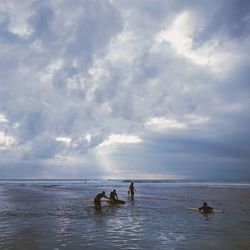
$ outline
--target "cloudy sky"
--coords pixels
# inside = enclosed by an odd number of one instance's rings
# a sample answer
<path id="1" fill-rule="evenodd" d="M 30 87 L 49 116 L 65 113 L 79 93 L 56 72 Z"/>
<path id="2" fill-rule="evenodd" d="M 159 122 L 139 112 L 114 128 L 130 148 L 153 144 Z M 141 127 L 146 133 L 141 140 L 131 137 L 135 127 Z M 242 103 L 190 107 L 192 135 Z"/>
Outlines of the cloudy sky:
<path id="1" fill-rule="evenodd" d="M 179 179 L 183 178 L 206 179 L 250 179 L 250 174 L 250 45 L 250 0 L 211 0 L 207 1 L 193 0 L 41 0 L 0 0 L 0 178 L 144 178 Z"/>

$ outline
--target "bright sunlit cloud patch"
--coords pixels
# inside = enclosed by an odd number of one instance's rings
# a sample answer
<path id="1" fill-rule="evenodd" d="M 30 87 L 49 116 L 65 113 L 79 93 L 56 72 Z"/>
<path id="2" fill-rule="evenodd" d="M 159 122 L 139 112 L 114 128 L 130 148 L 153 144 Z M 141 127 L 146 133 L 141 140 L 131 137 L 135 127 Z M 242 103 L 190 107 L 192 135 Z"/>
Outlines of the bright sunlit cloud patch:
<path id="1" fill-rule="evenodd" d="M 8 18 L 9 26 L 9 30 L 15 34 L 19 35 L 20 36 L 26 37 L 32 33 L 32 29 L 28 23 L 27 20 L 27 16 L 29 16 L 32 14 L 29 8 L 29 2 L 23 1 L 22 3 L 16 2 L 6 1 L 1 1 L 0 11 L 4 11 L 2 10 L 8 11 L 9 15 L 9 20 Z M 18 15 L 16 12 L 16 8 L 18 8 Z"/>
<path id="2" fill-rule="evenodd" d="M 191 60 L 196 64 L 205 65 L 209 63 L 210 47 L 205 47 L 194 50 L 192 47 L 193 43 L 193 39 L 192 36 L 195 28 L 194 23 L 195 23 L 192 16 L 190 12 L 185 11 L 179 14 L 170 27 L 162 31 L 157 35 L 156 40 L 164 47 L 172 47 L 178 54 L 183 56 Z"/>
<path id="3" fill-rule="evenodd" d="M 56 141 L 61 142 L 67 145 L 68 146 L 71 144 L 72 140 L 71 138 L 67 137 L 58 137 L 57 136 Z"/>
<path id="4" fill-rule="evenodd" d="M 8 121 L 4 115 L 0 113 L 0 123 L 4 123 Z"/>
<path id="5" fill-rule="evenodd" d="M 133 135 L 115 134 L 111 134 L 108 138 L 108 139 L 104 141 L 101 145 L 102 146 L 107 146 L 117 144 L 121 144 L 123 143 L 130 144 L 139 143 L 143 141 L 137 136 Z"/>
<path id="6" fill-rule="evenodd" d="M 185 124 L 174 119 L 170 119 L 163 117 L 154 117 L 145 123 L 145 127 L 151 130 L 156 131 L 165 131 L 169 129 L 182 129 L 186 127 L 186 124 Z"/>
<path id="7" fill-rule="evenodd" d="M 210 117 L 197 115 L 193 114 L 183 115 L 183 121 L 180 121 L 175 119 L 171 119 L 164 117 L 154 117 L 149 120 L 145 123 L 145 126 L 146 128 L 156 132 L 165 132 L 168 130 L 180 129 L 184 129 L 191 125 L 199 124 L 203 124 L 207 123 L 210 119 Z"/>
<path id="8" fill-rule="evenodd" d="M 9 146 L 13 145 L 16 141 L 14 137 L 8 135 L 4 132 L 0 132 L 0 146 Z"/>
<path id="9" fill-rule="evenodd" d="M 92 137 L 93 136 L 89 133 L 87 133 L 84 138 L 88 143 L 91 141 Z"/>

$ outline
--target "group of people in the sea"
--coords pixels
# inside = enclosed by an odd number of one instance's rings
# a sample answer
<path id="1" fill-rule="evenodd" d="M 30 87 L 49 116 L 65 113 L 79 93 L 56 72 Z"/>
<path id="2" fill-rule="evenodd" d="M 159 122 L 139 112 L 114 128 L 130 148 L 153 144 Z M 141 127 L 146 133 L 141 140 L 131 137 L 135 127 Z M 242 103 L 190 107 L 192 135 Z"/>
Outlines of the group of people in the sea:
<path id="1" fill-rule="evenodd" d="M 96 211 L 100 211 L 101 209 L 101 199 L 104 198 L 105 198 L 111 201 L 111 202 L 115 202 L 118 201 L 118 196 L 115 188 L 114 190 L 110 192 L 110 197 L 107 197 L 105 191 L 100 192 L 102 193 L 97 194 L 94 200 L 95 208 Z M 203 205 L 199 208 L 198 209 L 199 211 L 204 213 L 205 214 L 211 213 L 213 212 L 213 208 L 209 206 L 208 206 L 207 202 L 203 202 Z M 134 195 L 136 190 L 134 186 L 134 183 L 132 182 L 129 187 L 128 194 L 131 199 L 134 199 Z"/>
<path id="2" fill-rule="evenodd" d="M 114 190 L 110 192 L 110 197 L 107 197 L 105 191 L 101 191 L 103 192 L 97 194 L 94 200 L 95 208 L 96 211 L 100 211 L 101 209 L 101 199 L 104 198 L 105 198 L 113 202 L 118 201 L 118 196 L 115 188 Z M 134 186 L 134 183 L 132 182 L 129 187 L 128 194 L 131 199 L 134 199 L 134 194 L 136 190 Z"/>

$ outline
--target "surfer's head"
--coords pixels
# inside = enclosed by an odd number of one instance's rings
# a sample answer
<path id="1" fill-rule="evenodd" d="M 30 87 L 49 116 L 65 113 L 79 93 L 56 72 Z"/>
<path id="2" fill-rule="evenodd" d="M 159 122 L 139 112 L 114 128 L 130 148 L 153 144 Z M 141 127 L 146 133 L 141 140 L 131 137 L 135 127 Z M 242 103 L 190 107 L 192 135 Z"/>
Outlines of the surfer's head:
<path id="1" fill-rule="evenodd" d="M 203 202 L 203 206 L 206 207 L 207 207 L 207 202 Z"/>
<path id="2" fill-rule="evenodd" d="M 105 195 L 105 191 L 102 191 L 102 194 Z"/>
<path id="3" fill-rule="evenodd" d="M 116 189 L 114 189 L 113 192 L 116 192 Z"/>

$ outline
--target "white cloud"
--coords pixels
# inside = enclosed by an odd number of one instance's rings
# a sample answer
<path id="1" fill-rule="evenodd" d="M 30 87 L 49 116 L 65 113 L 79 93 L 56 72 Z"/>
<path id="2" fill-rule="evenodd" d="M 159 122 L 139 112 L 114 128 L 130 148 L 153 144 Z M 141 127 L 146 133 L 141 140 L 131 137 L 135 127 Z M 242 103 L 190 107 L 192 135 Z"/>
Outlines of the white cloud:
<path id="1" fill-rule="evenodd" d="M 142 141 L 138 136 L 134 135 L 115 134 L 114 134 L 111 134 L 108 138 L 108 139 L 103 142 L 100 146 L 109 146 L 117 144 L 130 144 L 141 143 Z"/>
<path id="2" fill-rule="evenodd" d="M 46 83 L 47 82 L 53 80 L 54 75 L 58 69 L 59 70 L 62 67 L 63 63 L 62 59 L 58 60 L 56 60 L 50 63 L 40 75 L 41 75 L 40 78 L 41 76 L 41 81 Z"/>
<path id="3" fill-rule="evenodd" d="M 165 117 L 154 117 L 145 123 L 145 127 L 154 131 L 160 131 L 158 132 L 170 130 L 173 129 L 182 129 L 186 128 L 186 124 L 178 121 L 174 119 L 170 119 Z"/>
<path id="4" fill-rule="evenodd" d="M 4 115 L 0 113 L 0 123 L 4 123 L 8 122 L 8 121 Z"/>
<path id="5" fill-rule="evenodd" d="M 10 21 L 9 26 L 10 31 L 18 35 L 26 37 L 31 34 L 32 31 L 27 23 L 27 16 L 31 15 L 31 12 L 29 8 L 29 3 L 25 1 L 23 2 L 15 1 L 9 2 L 11 1 L 5 1 L 0 5 L 0 10 L 3 10 L 8 13 L 11 17 Z M 17 14 L 16 11 L 18 8 L 19 12 Z"/>
<path id="6" fill-rule="evenodd" d="M 61 142 L 62 142 L 68 146 L 71 144 L 72 140 L 71 138 L 67 137 L 56 137 L 56 141 Z"/>
<path id="7" fill-rule="evenodd" d="M 212 49 L 209 47 L 205 47 L 197 49 L 193 49 L 193 34 L 197 24 L 196 23 L 194 17 L 190 11 L 184 11 L 177 16 L 173 22 L 171 26 L 164 30 L 160 31 L 155 40 L 161 42 L 165 46 L 167 44 L 175 50 L 180 55 L 185 57 L 189 59 L 193 62 L 197 64 L 206 65 L 209 63 L 211 51 Z"/>
<path id="8" fill-rule="evenodd" d="M 0 131 L 0 145 L 4 147 L 6 147 L 7 145 L 7 147 L 11 146 L 15 144 L 16 140 L 13 136 L 8 135 L 4 132 Z"/>
<path id="9" fill-rule="evenodd" d="M 241 42 L 241 46 L 239 46 L 238 41 L 228 38 L 225 39 L 222 35 L 217 34 L 205 43 L 196 46 L 195 35 L 201 31 L 205 30 L 206 24 L 204 17 L 198 16 L 191 10 L 186 10 L 178 14 L 171 25 L 160 31 L 154 39 L 167 49 L 172 48 L 175 50 L 178 55 L 183 57 L 198 65 L 204 66 L 218 77 L 221 78 L 227 78 L 230 73 L 234 68 L 237 65 L 244 60 L 249 63 L 249 59 L 244 51 L 247 49 L 247 44 L 249 44 L 249 38 L 243 39 Z"/>
<path id="10" fill-rule="evenodd" d="M 206 124 L 209 120 L 210 122 L 210 118 L 206 116 L 202 116 L 193 114 L 185 114 L 179 119 L 172 119 L 165 117 L 154 117 L 145 122 L 145 128 L 146 128 L 155 132 L 170 132 L 174 130 L 182 130 L 187 129 L 192 126 L 195 125 L 201 125 Z"/>
<path id="11" fill-rule="evenodd" d="M 91 142 L 92 136 L 90 133 L 87 133 L 84 138 L 85 138 L 85 139 L 88 143 Z"/>

